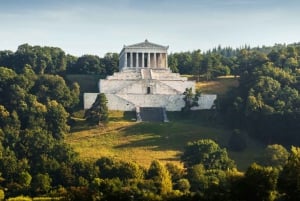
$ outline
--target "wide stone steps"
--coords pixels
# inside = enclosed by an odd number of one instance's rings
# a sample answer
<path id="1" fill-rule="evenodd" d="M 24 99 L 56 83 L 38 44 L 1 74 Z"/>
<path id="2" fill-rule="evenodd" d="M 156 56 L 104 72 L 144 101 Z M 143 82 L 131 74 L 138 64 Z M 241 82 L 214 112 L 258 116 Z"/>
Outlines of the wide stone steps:
<path id="1" fill-rule="evenodd" d="M 165 119 L 167 118 L 166 115 L 164 108 L 160 107 L 140 107 L 139 110 L 139 116 L 141 121 L 152 122 L 164 122 L 168 121 Z"/>

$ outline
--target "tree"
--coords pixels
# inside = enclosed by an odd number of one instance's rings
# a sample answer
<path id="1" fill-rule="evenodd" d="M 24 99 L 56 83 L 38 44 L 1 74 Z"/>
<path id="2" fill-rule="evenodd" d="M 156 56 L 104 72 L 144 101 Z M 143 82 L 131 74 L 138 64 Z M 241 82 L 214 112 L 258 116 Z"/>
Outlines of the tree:
<path id="1" fill-rule="evenodd" d="M 108 122 L 108 112 L 107 101 L 106 97 L 104 93 L 100 93 L 97 97 L 91 108 L 86 111 L 85 116 L 86 120 L 92 125 L 95 125 L 104 124 Z"/>
<path id="2" fill-rule="evenodd" d="M 0 199 L 1 201 L 4 200 L 5 196 L 4 190 L 0 189 Z"/>
<path id="3" fill-rule="evenodd" d="M 157 190 L 157 193 L 162 195 L 165 194 L 166 194 L 172 191 L 172 182 L 171 177 L 167 169 L 161 164 L 157 161 L 155 160 L 154 162 L 153 160 L 148 170 L 147 177 L 148 179 L 152 179 Z"/>
<path id="4" fill-rule="evenodd" d="M 275 200 L 277 192 L 276 189 L 277 180 L 278 176 L 278 172 L 277 170 L 272 168 L 273 167 L 263 167 L 253 163 L 247 170 L 245 174 L 244 181 L 245 193 L 244 191 L 243 195 L 245 199 L 250 201 L 255 200 L 260 200 L 271 201 Z"/>
<path id="5" fill-rule="evenodd" d="M 262 165 L 275 167 L 282 168 L 286 163 L 288 161 L 289 153 L 282 145 L 276 144 L 272 144 L 274 145 L 269 145 L 267 146 L 261 159 L 261 163 Z"/>
<path id="6" fill-rule="evenodd" d="M 40 173 L 36 175 L 33 179 L 33 190 L 38 194 L 44 194 L 48 192 L 52 188 L 51 184 L 52 180 L 48 174 L 40 174 Z"/>
<path id="7" fill-rule="evenodd" d="M 284 166 L 282 171 L 280 172 L 278 182 L 278 186 L 279 192 L 284 193 L 285 197 L 285 200 L 290 201 L 300 200 L 300 148 L 298 147 L 294 147 L 294 145 L 291 149 L 289 157 L 287 162 Z"/>
<path id="8" fill-rule="evenodd" d="M 228 143 L 229 149 L 233 150 L 234 151 L 244 151 L 242 150 L 246 149 L 247 145 L 246 139 L 244 135 L 239 131 L 241 130 L 235 129 L 231 135 Z"/>
<path id="9" fill-rule="evenodd" d="M 79 57 L 74 67 L 76 69 L 72 70 L 73 73 L 88 74 L 105 74 L 105 70 L 101 62 L 99 57 L 95 55 L 84 55 L 80 57 Z"/>
<path id="10" fill-rule="evenodd" d="M 185 148 L 183 155 L 182 154 L 181 159 L 184 163 L 185 167 L 191 167 L 198 164 L 203 164 L 204 168 L 207 169 L 219 169 L 224 170 L 231 169 L 235 167 L 234 161 L 229 158 L 226 150 L 219 147 L 217 143 L 210 139 L 204 139 L 202 140 L 195 141 L 193 142 L 189 142 Z"/>
<path id="11" fill-rule="evenodd" d="M 178 62 L 176 57 L 174 56 L 176 55 L 171 54 L 169 55 L 168 56 L 168 65 L 169 67 L 173 73 L 177 73 L 179 72 L 178 67 Z"/>
<path id="12" fill-rule="evenodd" d="M 66 82 L 65 81 L 62 76 L 56 75 L 52 75 L 46 74 L 48 75 L 43 75 L 39 76 L 35 84 L 31 90 L 31 93 L 36 95 L 37 96 L 39 101 L 42 103 L 46 104 L 47 102 L 51 100 L 55 100 L 66 108 L 70 108 L 75 106 L 74 105 L 78 103 L 79 95 L 79 93 L 78 86 L 72 86 L 75 88 L 70 89 Z M 77 95 L 77 97 L 75 100 L 75 95 Z"/>
<path id="13" fill-rule="evenodd" d="M 200 91 L 197 91 L 195 95 L 193 92 L 193 89 L 191 88 L 186 88 L 185 92 L 182 94 L 184 95 L 183 99 L 185 103 L 184 107 L 181 109 L 183 112 L 187 112 L 191 110 L 192 107 L 200 105 L 198 103 L 198 102 L 200 94 Z"/>
<path id="14" fill-rule="evenodd" d="M 179 179 L 175 185 L 174 187 L 180 191 L 184 193 L 188 193 L 191 187 L 190 183 L 188 179 L 182 178 L 184 179 Z"/>
<path id="15" fill-rule="evenodd" d="M 53 137 L 57 139 L 63 139 L 66 133 L 67 134 L 68 133 L 70 128 L 67 123 L 68 118 L 69 114 L 67 113 L 62 105 L 58 103 L 54 100 L 51 101 L 47 103 L 47 112 L 45 116 L 45 119 L 47 123 L 47 131 L 48 129 L 51 133 L 52 132 Z"/>
<path id="16" fill-rule="evenodd" d="M 30 176 L 29 172 L 25 171 L 21 172 L 19 175 L 19 179 L 18 183 L 23 187 L 25 188 L 29 188 L 32 180 L 31 174 Z"/>
<path id="17" fill-rule="evenodd" d="M 119 55 L 116 53 L 106 53 L 104 57 L 100 60 L 104 67 L 105 71 L 105 74 L 103 71 L 102 73 L 105 78 L 108 75 L 112 75 L 113 73 L 118 71 L 119 69 L 118 70 Z"/>
<path id="18" fill-rule="evenodd" d="M 192 71 L 193 75 L 197 77 L 197 81 L 201 80 L 200 79 L 201 69 L 202 71 L 201 67 L 202 57 L 203 57 L 201 53 L 201 50 L 195 50 L 197 51 L 193 51 L 191 55 L 192 57 Z"/>

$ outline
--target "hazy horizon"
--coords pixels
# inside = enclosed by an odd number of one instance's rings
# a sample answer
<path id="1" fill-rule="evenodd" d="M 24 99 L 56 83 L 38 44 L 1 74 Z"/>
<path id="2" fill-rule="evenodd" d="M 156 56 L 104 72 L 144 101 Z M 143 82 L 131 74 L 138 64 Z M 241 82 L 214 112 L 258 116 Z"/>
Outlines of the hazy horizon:
<path id="1" fill-rule="evenodd" d="M 61 47 L 66 53 L 78 56 L 85 54 L 92 54 L 102 56 L 108 52 L 119 52 L 123 46 L 141 42 L 147 39 L 151 42 L 170 46 L 169 52 L 191 51 L 196 49 L 207 50 L 219 46 L 237 48 L 246 45 L 253 47 L 260 46 L 270 46 L 277 43 L 284 44 L 299 42 L 300 30 L 300 25 L 298 21 L 300 15 L 298 11 L 300 7 L 300 1 L 292 0 L 283 1 L 275 0 L 213 0 L 188 0 L 184 1 L 174 0 L 155 0 L 149 1 L 127 0 L 88 0 L 84 1 L 76 0 L 71 1 L 67 0 L 13 0 L 4 2 L 0 1 L 1 36 L 0 49 L 15 51 L 19 45 L 26 43 L 33 45 Z"/>

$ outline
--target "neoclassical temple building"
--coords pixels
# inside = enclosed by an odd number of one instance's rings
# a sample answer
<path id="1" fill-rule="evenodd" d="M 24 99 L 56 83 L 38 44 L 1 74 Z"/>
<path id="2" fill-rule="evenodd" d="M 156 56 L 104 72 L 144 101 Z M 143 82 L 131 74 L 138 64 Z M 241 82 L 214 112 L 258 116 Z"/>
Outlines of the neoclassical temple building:
<path id="1" fill-rule="evenodd" d="M 195 81 L 188 81 L 186 77 L 182 77 L 177 73 L 172 73 L 168 66 L 168 46 L 164 46 L 149 42 L 147 39 L 143 42 L 126 46 L 124 46 L 119 55 L 119 71 L 104 79 L 99 79 L 99 92 L 105 94 L 108 100 L 108 107 L 110 110 L 133 111 L 137 111 L 138 112 L 146 108 L 161 108 L 167 111 L 180 111 L 184 105 L 183 94 L 186 88 L 191 88 L 195 91 Z M 193 109 L 210 109 L 217 95 L 202 95 L 199 100 L 199 107 Z M 84 108 L 86 109 L 90 108 L 98 94 L 86 93 L 84 95 Z"/>
<path id="2" fill-rule="evenodd" d="M 148 42 L 146 39 L 145 42 L 127 46 L 126 47 L 125 45 L 120 54 L 120 58 L 119 65 L 121 71 L 121 69 L 132 68 L 161 68 L 163 69 L 168 67 L 168 63 L 167 54 L 168 46 L 163 46 Z"/>

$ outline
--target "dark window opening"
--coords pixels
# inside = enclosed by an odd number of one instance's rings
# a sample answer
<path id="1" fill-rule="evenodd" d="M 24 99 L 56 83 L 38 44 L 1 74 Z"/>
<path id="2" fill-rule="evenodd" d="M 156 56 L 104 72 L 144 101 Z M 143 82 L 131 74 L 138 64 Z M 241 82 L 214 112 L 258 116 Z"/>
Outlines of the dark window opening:
<path id="1" fill-rule="evenodd" d="M 147 87 L 147 94 L 150 94 L 151 92 L 151 88 L 149 87 Z"/>

